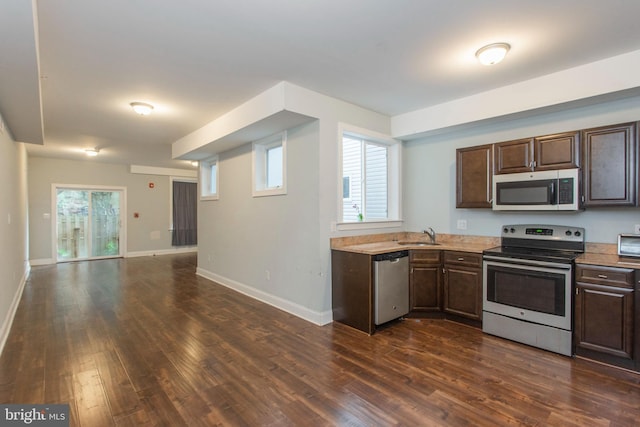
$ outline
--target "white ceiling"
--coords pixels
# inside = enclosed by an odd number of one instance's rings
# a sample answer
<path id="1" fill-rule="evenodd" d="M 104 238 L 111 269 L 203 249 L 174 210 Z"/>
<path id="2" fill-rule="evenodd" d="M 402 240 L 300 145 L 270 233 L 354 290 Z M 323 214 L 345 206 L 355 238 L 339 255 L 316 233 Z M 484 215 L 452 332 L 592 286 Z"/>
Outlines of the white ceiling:
<path id="1" fill-rule="evenodd" d="M 640 0 L 571 0 L 551 1 L 529 0 L 448 0 L 242 0 L 120 0 L 98 1 L 74 0 L 34 0 L 38 23 L 34 27 L 31 4 L 25 0 L 3 0 L 0 10 L 0 112 L 17 140 L 27 142 L 29 155 L 83 159 L 83 149 L 98 147 L 102 153 L 95 161 L 170 167 L 189 167 L 186 161 L 171 160 L 171 143 L 211 121 L 283 80 L 392 116 L 640 49 Z M 480 46 L 505 40 L 513 46 L 505 62 L 487 68 L 476 63 L 474 53 Z M 129 108 L 130 101 L 147 101 L 157 106 L 150 117 L 136 116 Z M 44 138 L 40 124 L 40 106 L 44 125 Z"/>

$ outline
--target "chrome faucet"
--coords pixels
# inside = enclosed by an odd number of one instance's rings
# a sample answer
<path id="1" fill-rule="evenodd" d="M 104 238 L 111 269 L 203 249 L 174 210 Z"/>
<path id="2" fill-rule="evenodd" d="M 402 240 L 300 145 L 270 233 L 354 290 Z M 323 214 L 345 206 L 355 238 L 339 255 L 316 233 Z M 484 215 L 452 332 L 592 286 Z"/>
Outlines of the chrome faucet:
<path id="1" fill-rule="evenodd" d="M 430 239 L 432 244 L 435 244 L 436 242 L 436 232 L 430 227 L 426 228 L 428 229 L 423 230 L 423 233 L 428 235 Z"/>

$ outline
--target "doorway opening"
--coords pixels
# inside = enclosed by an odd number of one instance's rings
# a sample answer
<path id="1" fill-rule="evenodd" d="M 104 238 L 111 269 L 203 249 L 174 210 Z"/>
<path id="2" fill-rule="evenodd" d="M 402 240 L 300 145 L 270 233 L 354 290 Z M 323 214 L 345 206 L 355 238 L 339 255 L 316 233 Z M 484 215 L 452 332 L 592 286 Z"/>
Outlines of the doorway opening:
<path id="1" fill-rule="evenodd" d="M 123 223 L 122 219 L 125 215 L 125 188 L 115 188 L 54 185 L 55 211 L 55 255 L 57 262 L 120 257 L 124 256 L 123 239 Z"/>

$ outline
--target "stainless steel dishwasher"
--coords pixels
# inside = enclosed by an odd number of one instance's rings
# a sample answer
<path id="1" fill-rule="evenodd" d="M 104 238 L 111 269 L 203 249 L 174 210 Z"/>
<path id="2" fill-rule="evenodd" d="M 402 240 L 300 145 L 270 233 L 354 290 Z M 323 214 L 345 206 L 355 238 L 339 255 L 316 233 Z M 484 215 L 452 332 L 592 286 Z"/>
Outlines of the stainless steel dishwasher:
<path id="1" fill-rule="evenodd" d="M 404 250 L 391 253 L 376 255 L 373 257 L 374 269 L 374 288 L 375 324 L 379 325 L 403 316 L 409 312 L 409 272 L 408 251 Z"/>

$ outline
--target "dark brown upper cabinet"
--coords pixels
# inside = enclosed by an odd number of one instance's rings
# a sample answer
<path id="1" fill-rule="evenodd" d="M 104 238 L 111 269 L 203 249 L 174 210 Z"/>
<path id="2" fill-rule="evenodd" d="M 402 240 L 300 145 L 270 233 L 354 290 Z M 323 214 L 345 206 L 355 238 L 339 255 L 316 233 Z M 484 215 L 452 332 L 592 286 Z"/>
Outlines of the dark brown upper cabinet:
<path id="1" fill-rule="evenodd" d="M 617 206 L 637 206 L 637 181 L 638 177 L 637 166 L 638 141 L 637 134 L 637 123 L 627 123 L 584 130 L 582 134 L 583 146 L 584 207 Z"/>
<path id="2" fill-rule="evenodd" d="M 523 172 L 527 172 L 532 170 L 533 160 L 533 138 L 502 142 L 494 144 L 494 152 L 495 174 L 501 174 Z"/>
<path id="3" fill-rule="evenodd" d="M 491 208 L 492 202 L 493 149 L 493 144 L 456 149 L 456 208 Z"/>
<path id="4" fill-rule="evenodd" d="M 494 150 L 496 174 L 527 172 L 538 170 L 551 170 L 575 168 L 579 167 L 580 161 L 580 131 L 564 133 L 497 143 Z"/>
<path id="5" fill-rule="evenodd" d="M 570 132 L 539 137 L 534 138 L 534 170 L 545 170 L 568 169 L 580 167 L 580 131 L 574 132 Z"/>

